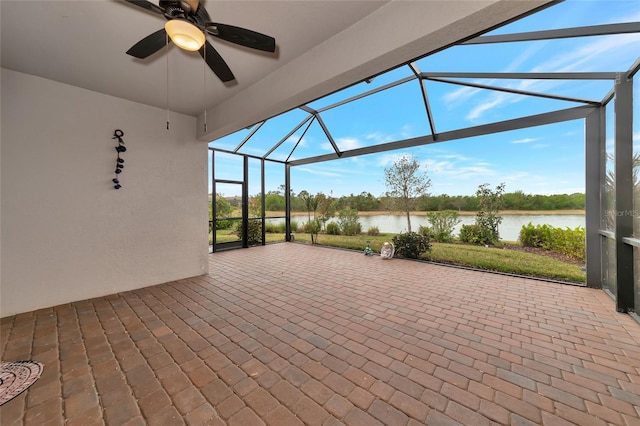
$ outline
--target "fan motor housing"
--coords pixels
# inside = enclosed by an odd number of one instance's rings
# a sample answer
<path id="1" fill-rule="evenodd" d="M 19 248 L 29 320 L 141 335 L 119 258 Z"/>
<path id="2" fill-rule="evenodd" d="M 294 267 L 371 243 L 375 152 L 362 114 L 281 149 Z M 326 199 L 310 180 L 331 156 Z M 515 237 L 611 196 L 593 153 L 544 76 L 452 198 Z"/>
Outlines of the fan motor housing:
<path id="1" fill-rule="evenodd" d="M 167 0 L 160 0 L 160 7 L 165 9 L 170 6 L 173 5 L 179 6 L 186 14 L 193 14 L 197 11 L 199 4 L 199 0 L 173 0 L 175 1 Z"/>

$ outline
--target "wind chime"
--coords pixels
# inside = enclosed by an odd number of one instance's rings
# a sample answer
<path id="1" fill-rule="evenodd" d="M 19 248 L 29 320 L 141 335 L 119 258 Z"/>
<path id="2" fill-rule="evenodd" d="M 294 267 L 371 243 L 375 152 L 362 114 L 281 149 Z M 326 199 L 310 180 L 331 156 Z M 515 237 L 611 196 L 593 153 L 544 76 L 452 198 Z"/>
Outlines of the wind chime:
<path id="1" fill-rule="evenodd" d="M 116 175 L 112 180 L 114 185 L 114 189 L 118 190 L 122 187 L 119 180 L 119 176 L 124 168 L 124 159 L 120 158 L 120 154 L 126 152 L 126 147 L 124 146 L 124 142 L 122 138 L 124 134 L 122 130 L 116 129 L 112 138 L 118 140 L 118 146 L 115 147 L 117 154 L 115 174 Z"/>

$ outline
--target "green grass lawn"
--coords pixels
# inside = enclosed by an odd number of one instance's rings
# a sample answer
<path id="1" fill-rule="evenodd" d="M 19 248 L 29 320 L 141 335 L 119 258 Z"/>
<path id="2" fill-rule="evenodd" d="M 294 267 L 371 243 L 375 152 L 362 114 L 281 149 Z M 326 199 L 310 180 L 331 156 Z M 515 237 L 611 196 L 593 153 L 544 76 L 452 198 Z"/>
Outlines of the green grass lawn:
<path id="1" fill-rule="evenodd" d="M 587 280 L 584 271 L 576 264 L 563 262 L 551 257 L 501 248 L 478 246 L 456 243 L 432 243 L 431 251 L 422 255 L 422 259 L 432 261 L 458 265 L 487 270 L 579 283 L 583 283 Z M 362 251 L 365 247 L 368 240 L 373 251 L 379 252 L 383 242 L 392 240 L 393 234 L 386 234 L 375 236 L 360 235 L 354 236 L 333 235 L 319 234 L 317 241 L 319 245 L 337 247 Z M 311 242 L 310 235 L 303 233 L 296 233 L 295 242 Z"/>
<path id="2" fill-rule="evenodd" d="M 422 256 L 423 259 L 445 263 L 449 263 L 494 271 L 566 281 L 581 283 L 586 281 L 585 272 L 576 264 L 563 262 L 552 257 L 506 249 L 462 244 L 455 244 L 433 243 L 432 250 Z"/>
<path id="3" fill-rule="evenodd" d="M 585 283 L 586 275 L 579 265 L 563 262 L 552 257 L 542 255 L 511 250 L 503 248 L 478 246 L 456 243 L 432 243 L 431 251 L 423 254 L 420 259 L 437 262 L 458 265 L 480 269 L 578 283 Z M 352 236 L 319 234 L 317 240 L 317 244 L 327 246 L 363 251 L 368 242 L 373 250 L 379 253 L 382 245 L 385 241 L 391 241 L 394 234 L 383 234 L 376 236 L 360 235 Z M 217 233 L 217 242 L 236 241 L 237 237 L 233 231 L 220 229 Z M 266 243 L 285 241 L 284 234 L 266 233 Z M 311 243 L 310 235 L 305 233 L 295 233 L 295 242 Z"/>
<path id="4" fill-rule="evenodd" d="M 234 230 L 225 229 L 221 230 L 217 230 L 217 243 L 223 243 L 227 242 L 238 241 L 239 239 Z M 285 237 L 283 233 L 266 233 L 266 243 L 281 242 L 285 241 Z M 209 233 L 209 244 L 213 243 L 212 242 L 212 235 L 213 234 Z"/>

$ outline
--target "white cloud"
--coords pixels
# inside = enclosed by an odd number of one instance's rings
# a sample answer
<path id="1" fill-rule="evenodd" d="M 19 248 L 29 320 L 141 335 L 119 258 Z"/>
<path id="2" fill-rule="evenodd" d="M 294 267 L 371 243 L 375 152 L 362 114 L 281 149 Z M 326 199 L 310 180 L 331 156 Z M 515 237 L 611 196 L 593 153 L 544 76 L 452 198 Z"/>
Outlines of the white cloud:
<path id="1" fill-rule="evenodd" d="M 462 179 L 466 180 L 472 178 L 481 177 L 494 176 L 497 174 L 496 171 L 484 166 L 477 165 L 473 166 L 462 167 L 458 168 L 452 176 L 458 179 Z"/>
<path id="2" fill-rule="evenodd" d="M 404 156 L 409 156 L 413 154 L 406 152 L 389 152 L 379 155 L 377 163 L 377 167 L 386 167 L 390 166 Z"/>
<path id="3" fill-rule="evenodd" d="M 537 52 L 542 50 L 548 45 L 549 41 L 540 42 L 531 44 L 516 57 L 507 67 L 504 71 L 509 72 L 517 71 L 521 65 L 525 64 L 528 60 L 534 56 Z"/>
<path id="4" fill-rule="evenodd" d="M 480 89 L 466 86 L 462 86 L 452 91 L 447 93 L 443 97 L 443 99 L 448 106 L 454 106 L 465 102 L 481 91 Z"/>
<path id="5" fill-rule="evenodd" d="M 309 168 L 301 166 L 300 166 L 295 169 L 299 171 L 310 174 L 328 177 L 342 177 L 344 173 L 338 172 L 336 172 L 314 168 Z"/>
<path id="6" fill-rule="evenodd" d="M 395 140 L 396 138 L 391 134 L 387 134 L 379 132 L 375 132 L 369 134 L 365 136 L 365 139 L 368 140 L 372 141 L 377 144 L 380 143 L 390 142 Z"/>
<path id="7" fill-rule="evenodd" d="M 480 177 L 496 176 L 496 171 L 489 167 L 490 163 L 473 161 L 471 162 L 465 161 L 461 162 L 449 161 L 440 161 L 429 159 L 426 162 L 428 174 L 434 179 L 438 180 L 442 178 L 449 180 L 455 179 L 459 180 L 463 180 Z"/>
<path id="8" fill-rule="evenodd" d="M 400 131 L 400 135 L 402 139 L 406 139 L 411 137 L 415 135 L 416 134 L 415 125 L 406 124 L 404 125 L 403 125 Z"/>
<path id="9" fill-rule="evenodd" d="M 438 158 L 453 159 L 453 160 L 466 161 L 472 160 L 472 158 L 468 157 L 458 154 L 444 154 L 440 155 L 437 155 Z"/>
<path id="10" fill-rule="evenodd" d="M 335 151 L 333 147 L 330 142 L 326 141 L 328 142 L 323 142 L 320 146 L 321 149 L 325 151 L 333 152 Z"/>
<path id="11" fill-rule="evenodd" d="M 593 69 L 597 66 L 601 66 L 603 56 L 607 61 L 607 67 L 616 67 L 615 59 L 619 61 L 621 56 L 628 56 L 624 53 L 637 52 L 640 37 L 635 34 L 624 34 L 622 35 L 606 37 L 578 47 L 571 51 L 566 51 L 555 55 L 548 60 L 533 68 L 532 71 L 537 72 L 554 71 L 567 72 L 579 69 L 582 71 Z M 625 68 L 631 64 L 625 64 Z"/>
<path id="12" fill-rule="evenodd" d="M 524 179 L 525 178 L 530 178 L 530 177 L 529 173 L 521 172 L 517 172 L 512 174 L 503 176 L 503 180 L 507 183 L 515 181 Z"/>
<path id="13" fill-rule="evenodd" d="M 522 138 L 524 139 L 520 139 L 512 141 L 510 142 L 513 144 L 525 144 L 533 142 L 537 140 L 538 139 L 532 138 Z"/>
<path id="14" fill-rule="evenodd" d="M 362 144 L 359 139 L 351 137 L 342 137 L 344 138 L 339 138 L 335 140 L 336 144 L 340 149 L 344 151 L 354 149 L 361 148 Z"/>
<path id="15" fill-rule="evenodd" d="M 437 161 L 429 159 L 425 161 L 426 168 L 428 172 L 438 173 L 447 171 L 452 169 L 454 163 L 447 161 Z"/>
<path id="16" fill-rule="evenodd" d="M 505 103 L 506 97 L 504 93 L 497 93 L 495 94 L 489 95 L 490 99 L 486 102 L 482 103 L 474 108 L 467 114 L 466 119 L 470 121 L 474 121 L 478 119 L 486 112 Z"/>
<path id="17" fill-rule="evenodd" d="M 298 135 L 294 134 L 285 140 L 285 143 L 289 144 L 294 145 L 299 141 L 301 142 L 297 145 L 300 147 L 304 147 L 308 145 L 307 144 L 308 138 L 304 137 L 303 136 L 301 141 L 300 139 L 301 135 Z"/>

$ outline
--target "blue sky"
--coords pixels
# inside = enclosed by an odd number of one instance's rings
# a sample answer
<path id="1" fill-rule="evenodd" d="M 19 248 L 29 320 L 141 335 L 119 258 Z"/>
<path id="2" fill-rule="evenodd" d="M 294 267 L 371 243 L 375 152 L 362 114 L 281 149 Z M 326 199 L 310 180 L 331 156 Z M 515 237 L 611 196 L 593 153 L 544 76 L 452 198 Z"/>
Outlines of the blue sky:
<path id="1" fill-rule="evenodd" d="M 339 196 L 369 192 L 378 197 L 386 191 L 383 170 L 403 155 L 414 155 L 432 182 L 430 194 L 472 195 L 481 183 L 496 185 L 505 181 L 507 193 L 519 190 L 533 194 L 550 194 L 584 192 L 584 121 L 568 122 L 396 151 L 293 167 L 291 174 L 291 186 L 296 193 L 302 190 Z M 450 71 L 471 72 L 567 72 L 626 71 L 640 55 L 640 34 L 571 39 L 454 47 L 416 62 L 422 72 Z M 322 113 L 322 117 L 339 148 L 345 150 L 430 134 L 417 79 L 396 87 Z M 425 85 L 437 133 L 577 106 L 572 102 L 543 99 L 429 81 Z M 570 0 L 496 30 L 492 34 L 532 31 L 602 24 L 640 21 L 640 0 Z M 585 99 L 601 100 L 612 86 L 610 82 L 527 80 L 485 80 L 476 83 Z M 314 121 L 308 128 L 306 123 L 269 157 L 282 160 L 308 157 L 332 152 L 331 146 L 318 123 Z M 309 114 L 295 110 L 268 121 L 240 151 L 259 156 L 284 137 Z M 362 83 L 308 104 L 318 110 L 335 102 L 411 75 L 407 66 L 374 78 L 370 84 Z M 241 179 L 239 159 L 217 154 L 217 178 Z M 639 111 L 640 84 L 636 75 L 634 91 L 634 149 L 640 153 Z M 265 190 L 275 190 L 284 182 L 282 166 L 268 165 Z M 249 133 L 248 129 L 210 143 L 214 147 L 232 149 Z M 259 162 L 250 161 L 249 193 L 259 193 Z M 220 186 L 217 190 L 225 195 L 235 195 L 236 188 Z"/>

